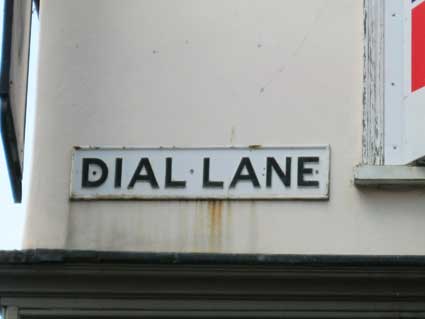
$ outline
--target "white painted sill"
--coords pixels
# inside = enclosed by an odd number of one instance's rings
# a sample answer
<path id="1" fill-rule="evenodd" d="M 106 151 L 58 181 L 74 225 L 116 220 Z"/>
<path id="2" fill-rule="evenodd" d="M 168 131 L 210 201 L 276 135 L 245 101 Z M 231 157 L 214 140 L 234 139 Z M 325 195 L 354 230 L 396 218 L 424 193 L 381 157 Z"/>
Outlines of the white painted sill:
<path id="1" fill-rule="evenodd" d="M 425 167 L 420 166 L 392 165 L 384 165 L 380 166 L 376 165 L 357 165 L 354 170 L 354 182 L 356 186 L 425 186 Z"/>

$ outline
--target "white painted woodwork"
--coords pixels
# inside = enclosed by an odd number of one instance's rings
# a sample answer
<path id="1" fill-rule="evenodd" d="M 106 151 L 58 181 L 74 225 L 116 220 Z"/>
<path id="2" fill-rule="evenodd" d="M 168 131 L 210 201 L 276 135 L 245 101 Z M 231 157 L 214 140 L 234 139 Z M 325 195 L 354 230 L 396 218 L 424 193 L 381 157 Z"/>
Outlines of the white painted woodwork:
<path id="1" fill-rule="evenodd" d="M 385 45 L 384 41 L 385 19 L 385 2 L 382 0 L 366 0 L 364 3 L 364 19 L 365 31 L 364 38 L 364 63 L 363 128 L 363 146 L 362 163 L 366 165 L 384 165 L 384 70 L 385 66 L 384 61 L 384 55 Z"/>

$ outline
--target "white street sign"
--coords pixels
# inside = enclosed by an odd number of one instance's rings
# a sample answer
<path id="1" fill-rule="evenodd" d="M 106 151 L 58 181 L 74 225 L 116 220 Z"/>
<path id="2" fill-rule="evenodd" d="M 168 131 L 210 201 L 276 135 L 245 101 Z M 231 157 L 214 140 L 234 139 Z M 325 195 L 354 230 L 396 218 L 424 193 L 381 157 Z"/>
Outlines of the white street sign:
<path id="1" fill-rule="evenodd" d="M 253 147 L 186 148 L 75 148 L 71 178 L 71 198 L 91 200 L 104 199 L 251 199 L 328 199 L 329 193 L 330 146 L 294 147 Z"/>

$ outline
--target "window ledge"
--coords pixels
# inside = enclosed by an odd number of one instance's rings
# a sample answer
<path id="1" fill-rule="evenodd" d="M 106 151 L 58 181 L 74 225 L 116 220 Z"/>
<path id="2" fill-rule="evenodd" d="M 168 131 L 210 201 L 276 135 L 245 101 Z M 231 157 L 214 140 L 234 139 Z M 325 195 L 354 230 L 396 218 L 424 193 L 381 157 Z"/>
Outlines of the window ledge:
<path id="1" fill-rule="evenodd" d="M 356 186 L 425 186 L 425 167 L 398 165 L 357 165 L 354 170 L 354 182 Z"/>

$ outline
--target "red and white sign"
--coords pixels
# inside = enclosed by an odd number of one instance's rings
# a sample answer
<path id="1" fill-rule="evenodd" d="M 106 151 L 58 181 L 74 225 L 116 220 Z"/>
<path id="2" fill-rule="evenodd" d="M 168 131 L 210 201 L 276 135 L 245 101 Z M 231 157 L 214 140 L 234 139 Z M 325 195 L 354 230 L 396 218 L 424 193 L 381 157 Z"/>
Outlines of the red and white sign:
<path id="1" fill-rule="evenodd" d="M 425 0 L 412 0 L 411 7 L 411 91 L 414 92 L 424 87 L 425 87 Z"/>
<path id="2" fill-rule="evenodd" d="M 424 134 L 425 110 L 425 0 L 387 0 L 385 4 L 385 75 L 385 165 L 402 165 L 425 159 L 425 138 Z"/>

